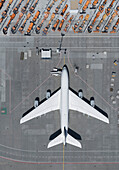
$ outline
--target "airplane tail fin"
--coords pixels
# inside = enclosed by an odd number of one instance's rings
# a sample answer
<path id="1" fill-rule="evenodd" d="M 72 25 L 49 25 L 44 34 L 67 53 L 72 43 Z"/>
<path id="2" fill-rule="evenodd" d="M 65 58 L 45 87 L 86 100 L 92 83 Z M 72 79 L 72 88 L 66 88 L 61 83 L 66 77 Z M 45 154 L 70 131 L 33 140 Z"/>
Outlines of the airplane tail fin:
<path id="1" fill-rule="evenodd" d="M 63 134 L 59 132 L 61 132 L 61 130 L 58 130 L 58 131 L 53 134 L 54 135 L 55 134 L 59 135 L 54 138 L 53 139 L 52 141 L 51 139 L 51 143 L 50 141 L 47 147 L 48 148 L 55 146 L 59 144 L 63 143 Z M 73 135 L 71 137 L 71 133 L 69 131 L 69 129 L 66 137 L 66 143 L 70 144 L 77 147 L 82 148 L 81 143 L 77 140 L 75 139 Z M 73 130 L 72 132 L 74 132 Z"/>

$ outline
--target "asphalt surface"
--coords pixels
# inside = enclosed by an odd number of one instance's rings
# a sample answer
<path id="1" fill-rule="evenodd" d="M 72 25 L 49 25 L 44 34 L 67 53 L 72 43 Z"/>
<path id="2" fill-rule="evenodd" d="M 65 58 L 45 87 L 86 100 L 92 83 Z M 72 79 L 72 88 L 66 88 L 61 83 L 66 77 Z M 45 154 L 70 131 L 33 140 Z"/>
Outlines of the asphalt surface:
<path id="1" fill-rule="evenodd" d="M 60 12 L 51 23 L 51 25 L 47 36 L 42 36 L 42 32 L 59 2 L 58 0 L 51 10 L 49 17 L 44 23 L 39 36 L 35 32 L 36 27 L 40 23 L 47 8 L 51 1 L 39 1 L 34 13 L 25 26 L 24 33 L 26 33 L 30 23 L 37 10 L 41 10 L 41 13 L 31 32 L 31 37 L 24 36 L 17 31 L 17 33 L 13 35 L 11 32 L 11 28 L 16 22 L 19 16 L 21 8 L 25 5 L 26 1 L 23 2 L 19 10 L 19 12 L 11 24 L 7 36 L 4 36 L 2 30 L 5 27 L 9 20 L 17 1 L 15 1 L 11 6 L 7 16 L 0 26 L 0 112 L 0 170 L 27 169 L 45 169 L 51 170 L 59 169 L 90 170 L 88 169 L 105 170 L 118 170 L 119 164 L 119 136 L 118 132 L 119 126 L 119 91 L 118 66 L 113 65 L 114 60 L 118 60 L 119 44 L 118 27 L 116 34 L 87 33 L 87 28 L 92 22 L 97 13 L 98 9 L 90 9 L 91 5 L 89 3 L 89 7 L 83 15 L 85 19 L 86 14 L 90 14 L 89 19 L 85 24 L 83 29 L 83 33 L 74 34 L 71 27 L 77 22 L 79 17 L 81 14 L 71 13 L 70 16 L 74 14 L 75 17 L 63 39 L 61 53 L 56 53 L 57 49 L 60 45 L 61 33 L 65 33 L 63 30 L 67 22 L 66 20 L 61 32 L 55 31 L 55 33 L 50 29 L 58 18 L 61 20 Z M 71 111 L 69 113 L 69 127 L 81 135 L 82 139 L 81 142 L 83 147 L 82 149 L 78 149 L 70 145 L 67 145 L 64 150 L 62 145 L 47 149 L 50 135 L 60 128 L 60 116 L 58 111 L 52 112 L 40 118 L 40 117 L 30 121 L 22 125 L 19 124 L 20 119 L 25 112 L 33 106 L 34 100 L 37 96 L 41 100 L 45 98 L 47 89 L 51 89 L 52 92 L 60 87 L 60 77 L 51 77 L 50 72 L 54 66 L 61 67 L 66 63 L 69 69 L 70 77 L 70 87 L 77 91 L 82 88 L 85 99 L 89 101 L 92 95 L 95 99 L 96 108 L 100 108 L 108 114 L 110 122 L 110 124 L 108 125 L 100 121 L 84 115 L 80 113 Z M 41 54 L 36 55 L 36 47 L 43 48 L 52 48 L 52 59 L 48 60 L 41 60 Z M 119 2 L 115 1 L 110 14 L 102 24 L 100 28 L 100 32 L 103 31 L 110 18 Z M 29 57 L 25 60 L 20 60 L 21 52 L 27 52 L 31 49 L 31 57 Z M 97 25 L 104 14 L 104 11 L 97 20 L 93 28 L 93 32 L 95 30 Z M 109 27 L 109 31 L 111 31 L 113 26 L 116 22 L 118 16 L 116 16 Z M 65 1 L 61 7 L 60 11 L 62 10 L 66 2 L 69 4 L 68 11 L 70 10 L 70 1 Z M 77 6 L 80 13 L 86 1 L 83 1 L 82 6 Z M 19 24 L 18 27 L 22 24 L 27 14 L 25 14 Z M 6 1 L 0 13 L 1 15 L 8 2 Z M 7 114 L 2 114 L 3 109 L 6 109 Z M 105 7 L 105 10 L 111 2 L 108 1 Z M 115 72 L 115 78 L 112 77 L 112 72 Z M 31 1 L 28 8 L 32 5 L 34 1 Z M 103 2 L 100 0 L 97 7 Z M 64 49 L 67 49 L 66 54 L 64 54 Z M 79 70 L 75 73 L 76 66 Z"/>
<path id="2" fill-rule="evenodd" d="M 56 53 L 56 50 L 59 46 L 61 37 L 22 37 L 1 37 L 0 40 L 0 93 L 0 108 L 7 108 L 7 114 L 5 115 L 1 114 L 0 123 L 0 157 L 6 159 L 1 159 L 0 168 L 5 169 L 27 168 L 36 169 L 62 169 L 64 164 L 64 169 L 109 169 L 113 168 L 118 169 L 119 155 L 119 147 L 118 143 L 119 139 L 118 130 L 118 111 L 119 99 L 116 98 L 118 89 L 118 67 L 113 64 L 114 60 L 118 60 L 118 56 L 119 36 L 105 36 L 103 33 L 103 36 L 94 36 L 64 37 L 62 47 L 67 49 L 67 53 L 65 55 L 63 49 L 60 54 Z M 35 98 L 40 96 L 40 100 L 45 98 L 47 89 L 51 89 L 52 92 L 60 87 L 60 77 L 55 77 L 50 75 L 50 72 L 54 66 L 61 67 L 66 63 L 69 69 L 70 79 L 70 86 L 76 91 L 82 88 L 85 99 L 90 100 L 90 97 L 94 96 L 96 105 L 108 114 L 110 122 L 109 125 L 100 121 L 77 112 L 70 111 L 69 116 L 69 127 L 81 135 L 83 141 L 81 141 L 83 148 L 79 149 L 70 145 L 67 145 L 64 151 L 64 159 L 63 156 L 63 146 L 60 145 L 47 150 L 47 143 L 48 145 L 50 135 L 60 128 L 60 116 L 58 111 L 52 112 L 40 118 L 40 117 L 21 125 L 19 123 L 22 114 L 32 107 Z M 47 48 L 52 48 L 53 52 L 52 55 L 52 59 L 46 60 L 42 60 L 40 54 L 36 56 L 36 47 L 45 47 L 45 43 Z M 27 52 L 30 48 L 32 56 L 27 58 L 26 60 L 20 60 L 20 54 L 22 51 Z M 112 79 L 112 72 L 116 72 L 116 77 Z M 74 73 L 76 65 L 78 68 L 78 72 Z M 110 90 L 111 86 L 113 89 L 112 93 Z"/>

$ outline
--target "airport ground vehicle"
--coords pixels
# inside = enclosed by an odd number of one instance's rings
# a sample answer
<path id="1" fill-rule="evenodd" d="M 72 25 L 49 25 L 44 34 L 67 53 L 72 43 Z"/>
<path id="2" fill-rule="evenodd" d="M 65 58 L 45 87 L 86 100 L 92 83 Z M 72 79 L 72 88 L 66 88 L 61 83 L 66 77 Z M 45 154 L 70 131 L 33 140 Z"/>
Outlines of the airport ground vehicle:
<path id="1" fill-rule="evenodd" d="M 50 24 L 49 24 L 44 28 L 42 33 L 44 34 L 42 35 L 46 35 L 48 32 L 49 27 L 50 29 Z"/>
<path id="2" fill-rule="evenodd" d="M 106 15 L 108 16 L 110 14 L 111 8 L 112 8 L 114 3 L 116 0 L 112 0 L 111 4 L 109 6 L 105 11 Z"/>
<path id="3" fill-rule="evenodd" d="M 68 21 L 70 24 L 74 18 L 74 15 L 72 15 Z"/>
<path id="4" fill-rule="evenodd" d="M 29 4 L 30 0 L 27 0 L 26 4 L 25 5 L 21 10 L 21 11 L 24 15 L 27 11 L 26 10 Z"/>
<path id="5" fill-rule="evenodd" d="M 40 14 L 40 11 L 38 10 L 30 23 L 29 28 L 28 26 L 27 33 L 25 34 L 30 35 L 31 31 L 32 30 L 34 25 Z"/>
<path id="6" fill-rule="evenodd" d="M 1 0 L 0 3 L 0 10 L 2 8 L 4 3 L 5 3 L 5 0 Z"/>
<path id="7" fill-rule="evenodd" d="M 11 31 L 14 35 L 16 33 L 16 29 L 19 23 L 19 22 L 23 16 L 23 13 L 20 13 L 19 17 L 15 25 L 11 28 Z"/>
<path id="8" fill-rule="evenodd" d="M 39 34 L 42 26 L 44 22 L 48 17 L 50 13 L 51 12 L 45 12 L 44 18 L 42 20 L 38 26 L 37 25 L 35 32 L 36 30 L 36 34 Z"/>
<path id="9" fill-rule="evenodd" d="M 27 35 L 30 35 L 32 29 L 33 29 L 34 24 L 35 23 L 31 22 L 27 30 Z"/>
<path id="10" fill-rule="evenodd" d="M 74 24 L 74 28 L 72 25 L 72 28 L 75 34 L 75 31 L 79 25 L 80 21 L 83 19 L 83 15 L 82 14 L 79 18 L 78 22 Z"/>
<path id="11" fill-rule="evenodd" d="M 52 30 L 55 31 L 60 21 L 58 18 L 57 20 L 54 25 L 53 24 Z"/>
<path id="12" fill-rule="evenodd" d="M 105 29 L 101 32 L 103 33 L 107 33 L 109 28 L 109 27 L 114 19 L 118 14 L 116 10 L 115 11 L 112 15 L 107 24 L 104 28 Z"/>
<path id="13" fill-rule="evenodd" d="M 68 5 L 67 3 L 61 12 L 61 14 L 59 15 L 63 16 L 66 11 L 68 7 Z"/>
<path id="14" fill-rule="evenodd" d="M 53 6 L 55 2 L 56 1 L 52 1 L 52 3 L 48 6 L 47 11 L 49 12 Z"/>
<path id="15" fill-rule="evenodd" d="M 67 32 L 67 30 L 69 27 L 69 23 L 67 23 L 64 29 L 65 32 Z"/>
<path id="16" fill-rule="evenodd" d="M 88 20 L 89 18 L 89 14 L 87 14 L 84 19 L 81 25 L 79 26 L 78 31 L 75 32 L 77 33 L 81 33 L 85 24 Z"/>
<path id="17" fill-rule="evenodd" d="M 17 6 L 13 9 L 13 13 L 16 15 L 17 14 L 22 2 L 24 1 L 22 0 L 20 0 L 20 1 Z"/>
<path id="18" fill-rule="evenodd" d="M 44 28 L 42 33 L 45 35 L 48 33 L 48 29 L 50 28 L 51 23 L 55 17 L 55 13 L 52 14 L 47 26 Z"/>
<path id="19" fill-rule="evenodd" d="M 37 22 L 36 21 L 40 14 L 40 11 L 38 10 L 32 20 L 33 22 Z"/>
<path id="20" fill-rule="evenodd" d="M 58 6 L 56 7 L 55 12 L 56 13 L 58 13 L 60 8 L 62 4 L 65 0 L 61 0 Z"/>
<path id="21" fill-rule="evenodd" d="M 13 13 L 14 14 L 10 15 L 10 19 L 7 24 L 3 29 L 3 33 L 6 34 L 7 34 L 8 29 L 13 19 L 15 18 L 16 14 L 17 14 L 22 2 L 24 1 L 22 0 L 20 0 L 16 7 L 13 9 Z"/>
<path id="22" fill-rule="evenodd" d="M 50 11 L 57 0 L 53 0 L 51 4 L 47 7 L 47 12 L 51 12 Z"/>
<path id="23" fill-rule="evenodd" d="M 79 0 L 79 4 L 81 5 L 83 1 L 84 0 Z"/>
<path id="24" fill-rule="evenodd" d="M 9 20 L 7 25 L 5 25 L 7 26 L 3 28 L 3 33 L 6 35 L 11 22 L 15 17 L 16 15 L 14 13 L 10 16 L 10 20 Z"/>
<path id="25" fill-rule="evenodd" d="M 21 12 L 17 21 L 15 25 L 11 28 L 11 31 L 14 35 L 16 33 L 17 29 L 18 26 L 20 21 L 25 13 L 26 13 L 27 8 L 29 4 L 29 1 L 31 0 L 27 0 L 26 4 L 25 5 L 21 10 Z"/>
<path id="26" fill-rule="evenodd" d="M 85 4 L 82 9 L 82 12 L 80 12 L 81 14 L 85 13 L 87 12 L 85 12 L 88 7 L 89 3 L 91 4 L 91 0 L 87 0 Z"/>
<path id="27" fill-rule="evenodd" d="M 66 21 L 67 19 L 70 14 L 70 12 L 67 12 L 64 18 Z"/>
<path id="28" fill-rule="evenodd" d="M 92 2 L 92 7 L 89 9 L 96 9 L 96 6 L 99 0 L 94 0 L 93 4 Z"/>
<path id="29" fill-rule="evenodd" d="M 62 19 L 58 28 L 58 31 L 61 31 L 62 27 L 64 23 L 64 19 Z"/>
<path id="30" fill-rule="evenodd" d="M 107 17 L 107 15 L 108 17 L 110 13 L 113 5 L 115 1 L 116 0 L 112 0 L 111 4 L 105 9 L 105 13 L 102 17 L 99 23 L 96 27 L 96 30 L 92 32 L 96 32 L 96 33 L 100 31 L 100 28 L 102 24 Z M 106 0 L 106 2 L 107 2 L 107 1 Z"/>
<path id="31" fill-rule="evenodd" d="M 36 5 L 37 5 L 39 0 L 36 0 L 35 2 L 29 9 L 30 12 L 33 13 L 35 12 Z"/>
<path id="32" fill-rule="evenodd" d="M 23 23 L 19 29 L 19 32 L 22 33 L 23 33 L 23 30 L 26 24 L 27 20 L 29 20 L 30 16 L 31 18 L 31 13 L 28 13 L 26 17 L 26 18 Z"/>
<path id="33" fill-rule="evenodd" d="M 7 16 L 7 14 L 13 1 L 14 0 L 9 0 L 9 4 L 8 2 L 6 9 L 2 12 L 2 17 L 0 19 L 0 23 L 2 23 L 2 22 Z"/>
<path id="34" fill-rule="evenodd" d="M 107 0 L 104 0 L 102 4 L 101 5 L 100 7 L 99 5 L 99 10 L 96 15 L 92 22 L 88 27 L 88 32 L 91 33 L 94 25 L 97 19 L 104 10 L 104 8 L 107 2 Z"/>
<path id="35" fill-rule="evenodd" d="M 119 18 L 118 18 L 115 24 L 112 29 L 113 30 L 109 32 L 111 33 L 116 33 L 117 28 L 119 24 Z"/>

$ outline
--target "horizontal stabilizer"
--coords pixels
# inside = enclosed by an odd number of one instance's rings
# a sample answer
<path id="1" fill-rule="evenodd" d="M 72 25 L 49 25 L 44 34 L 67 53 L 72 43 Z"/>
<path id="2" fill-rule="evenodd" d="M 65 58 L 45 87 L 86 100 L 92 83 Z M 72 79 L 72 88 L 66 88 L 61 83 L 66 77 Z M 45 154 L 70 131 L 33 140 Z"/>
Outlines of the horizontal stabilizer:
<path id="1" fill-rule="evenodd" d="M 62 134 L 61 134 L 58 136 L 50 142 L 49 143 L 47 147 L 48 148 L 55 146 L 62 143 L 63 142 L 62 139 Z"/>
<path id="2" fill-rule="evenodd" d="M 81 143 L 71 136 L 72 135 L 67 134 L 66 141 L 66 143 L 70 144 L 77 147 L 82 148 Z"/>
<path id="3" fill-rule="evenodd" d="M 68 134 L 72 136 L 74 138 L 78 140 L 82 140 L 81 136 L 77 133 L 71 129 L 69 127 L 68 129 Z"/>
<path id="4" fill-rule="evenodd" d="M 61 134 L 61 129 L 58 130 L 51 135 L 49 139 L 49 140 L 53 140 L 55 138 L 59 135 Z"/>

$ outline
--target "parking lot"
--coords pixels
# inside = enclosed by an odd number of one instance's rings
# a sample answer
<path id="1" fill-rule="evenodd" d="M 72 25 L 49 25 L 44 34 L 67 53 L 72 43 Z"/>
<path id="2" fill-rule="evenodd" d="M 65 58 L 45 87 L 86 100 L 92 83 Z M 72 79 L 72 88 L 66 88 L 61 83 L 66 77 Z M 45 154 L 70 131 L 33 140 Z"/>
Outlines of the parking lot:
<path id="1" fill-rule="evenodd" d="M 49 1 L 31 0 L 24 1 L 22 0 L 16 1 L 10 0 L 9 3 L 5 1 L 0 11 L 0 35 L 38 35 L 36 34 L 44 35 L 51 34 L 53 35 L 58 34 L 60 35 L 61 33 L 70 35 L 71 33 L 75 34 L 94 33 L 117 33 L 119 29 L 118 25 L 119 23 L 118 17 L 119 13 L 119 4 L 118 0 L 107 1 L 107 0 L 102 1 L 102 0 L 92 2 L 92 0 L 90 4 L 90 0 L 83 0 L 78 1 L 78 0 L 73 1 L 65 0 L 67 1 L 61 0 L 47 0 Z"/>

